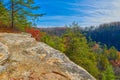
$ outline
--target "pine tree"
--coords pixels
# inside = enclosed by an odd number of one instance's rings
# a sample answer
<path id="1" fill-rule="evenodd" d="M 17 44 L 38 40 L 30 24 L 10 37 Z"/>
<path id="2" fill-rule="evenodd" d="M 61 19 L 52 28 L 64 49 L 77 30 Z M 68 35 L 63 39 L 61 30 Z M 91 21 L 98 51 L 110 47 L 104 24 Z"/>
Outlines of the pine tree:
<path id="1" fill-rule="evenodd" d="M 4 6 L 1 0 L 0 2 L 0 12 L 1 10 L 0 15 L 0 27 L 8 27 L 8 26 L 10 23 L 10 18 L 8 12 L 8 11 Z"/>
<path id="2" fill-rule="evenodd" d="M 109 50 L 109 54 L 107 55 L 109 60 L 114 60 L 118 59 L 117 49 L 116 51 L 115 47 L 111 47 Z"/>
<path id="3" fill-rule="evenodd" d="M 86 69 L 86 70 L 96 77 L 98 77 L 99 72 L 97 67 L 96 58 L 96 57 L 93 52 L 92 53 L 87 43 L 87 41 L 85 37 L 83 37 L 85 36 L 81 34 L 78 28 L 77 26 L 76 28 L 76 24 L 74 27 L 74 24 L 70 26 L 73 26 L 70 28 L 69 29 L 63 37 L 65 46 L 65 53 L 72 61 Z"/>
<path id="4" fill-rule="evenodd" d="M 115 80 L 115 77 L 114 72 L 111 65 L 108 65 L 104 73 L 103 74 L 103 79 L 101 80 Z"/>
<path id="5" fill-rule="evenodd" d="M 21 21 L 23 26 L 24 24 L 25 26 L 23 27 L 27 26 L 25 24 L 28 24 L 29 26 L 30 23 L 29 24 L 27 19 L 29 19 L 29 22 L 31 18 L 31 21 L 33 19 L 37 19 L 35 18 L 40 17 L 44 15 L 45 14 L 37 14 L 32 11 L 37 10 L 41 7 L 35 5 L 35 4 L 34 0 L 10 0 L 7 2 L 7 6 L 5 3 L 5 7 L 9 10 L 9 12 L 11 19 L 11 28 L 19 28 L 20 25 L 19 25 Z"/>

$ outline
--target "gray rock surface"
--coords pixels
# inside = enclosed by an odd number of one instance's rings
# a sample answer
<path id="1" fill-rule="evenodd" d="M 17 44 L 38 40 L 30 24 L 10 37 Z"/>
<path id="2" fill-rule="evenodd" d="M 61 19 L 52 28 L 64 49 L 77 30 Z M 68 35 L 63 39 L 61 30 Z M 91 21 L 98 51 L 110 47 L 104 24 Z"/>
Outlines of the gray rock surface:
<path id="1" fill-rule="evenodd" d="M 6 46 L 0 42 L 0 64 L 1 64 L 8 58 L 9 52 L 8 51 L 8 47 Z"/>
<path id="2" fill-rule="evenodd" d="M 67 58 L 64 54 L 57 50 L 56 50 L 42 42 L 38 42 L 28 34 L 24 33 L 20 34 L 6 33 L 0 33 L 0 80 L 96 80 L 94 77 L 89 74 L 86 70 L 79 66 L 74 63 Z"/>

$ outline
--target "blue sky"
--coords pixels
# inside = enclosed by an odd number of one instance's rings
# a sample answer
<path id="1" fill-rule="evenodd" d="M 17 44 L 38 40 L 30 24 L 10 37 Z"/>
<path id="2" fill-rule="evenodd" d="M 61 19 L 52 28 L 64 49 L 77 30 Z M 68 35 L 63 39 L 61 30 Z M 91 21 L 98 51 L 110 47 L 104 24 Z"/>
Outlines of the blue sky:
<path id="1" fill-rule="evenodd" d="M 38 12 L 42 13 L 40 12 L 46 13 L 46 15 L 40 18 L 40 19 L 37 24 L 38 27 L 58 27 L 66 25 L 64 24 L 68 25 L 72 23 L 74 21 L 78 22 L 80 26 L 85 27 L 85 26 L 98 25 L 102 23 L 117 21 L 120 21 L 120 0 L 35 0 L 37 5 L 38 3 L 41 7 L 40 11 L 39 9 Z"/>

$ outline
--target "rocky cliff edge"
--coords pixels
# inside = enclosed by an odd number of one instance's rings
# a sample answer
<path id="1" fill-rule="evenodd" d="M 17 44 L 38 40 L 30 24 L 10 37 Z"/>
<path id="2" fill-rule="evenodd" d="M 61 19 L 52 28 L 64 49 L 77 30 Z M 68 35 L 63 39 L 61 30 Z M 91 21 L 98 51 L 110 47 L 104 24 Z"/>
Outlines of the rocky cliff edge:
<path id="1" fill-rule="evenodd" d="M 95 80 L 95 78 L 90 75 L 86 70 L 80 67 L 71 61 L 62 53 L 60 51 L 56 50 L 42 42 L 38 42 L 33 38 L 32 38 L 30 34 L 24 33 L 19 34 L 7 33 L 0 33 L 0 80 Z"/>

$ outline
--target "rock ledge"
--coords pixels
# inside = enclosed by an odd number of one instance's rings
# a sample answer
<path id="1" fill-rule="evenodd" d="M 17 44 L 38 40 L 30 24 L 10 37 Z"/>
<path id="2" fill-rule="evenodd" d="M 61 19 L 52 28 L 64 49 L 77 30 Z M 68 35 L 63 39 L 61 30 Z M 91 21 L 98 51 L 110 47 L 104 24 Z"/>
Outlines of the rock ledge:
<path id="1" fill-rule="evenodd" d="M 59 51 L 52 48 L 44 43 L 40 42 L 38 42 L 28 34 L 24 33 L 19 34 L 7 33 L 0 33 L 0 80 L 97 80 L 89 74 L 86 70 L 81 67 L 80 67 L 68 59 L 64 54 Z"/>

